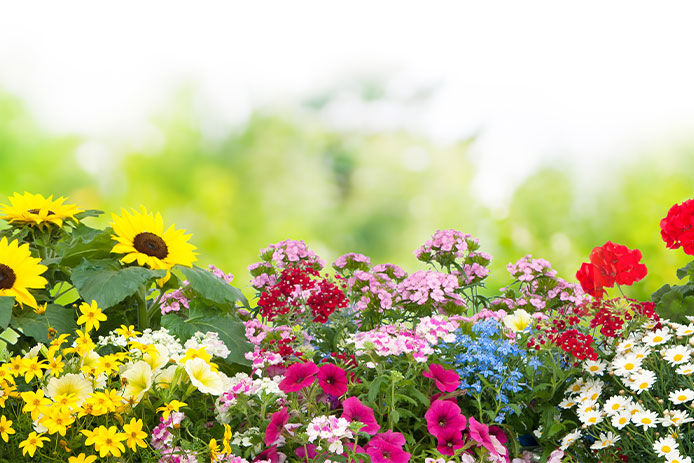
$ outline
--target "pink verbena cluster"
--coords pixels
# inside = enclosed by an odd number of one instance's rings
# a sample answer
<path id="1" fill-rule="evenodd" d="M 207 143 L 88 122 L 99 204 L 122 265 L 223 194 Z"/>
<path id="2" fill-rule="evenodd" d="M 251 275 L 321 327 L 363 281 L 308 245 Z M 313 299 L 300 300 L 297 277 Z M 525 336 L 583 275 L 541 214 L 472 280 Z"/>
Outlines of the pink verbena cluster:
<path id="1" fill-rule="evenodd" d="M 464 305 L 464 301 L 461 295 L 455 292 L 460 288 L 459 282 L 455 275 L 433 271 L 418 271 L 405 278 L 398 286 L 398 290 L 401 300 L 405 303 L 413 303 L 421 306 L 431 301 L 436 309 L 441 309 L 446 305 L 451 303 L 458 306 Z"/>
<path id="2" fill-rule="evenodd" d="M 481 282 L 488 274 L 486 267 L 491 261 L 491 256 L 486 253 L 479 251 L 479 240 L 470 235 L 453 229 L 436 231 L 431 239 L 413 253 L 420 261 L 428 263 L 436 263 L 452 271 L 454 268 L 461 272 L 461 281 L 467 285 Z"/>
<path id="3" fill-rule="evenodd" d="M 195 454 L 175 446 L 171 445 L 175 436 L 169 430 L 178 426 L 185 417 L 184 412 L 171 412 L 169 416 L 166 420 L 162 417 L 160 419 L 160 424 L 152 430 L 150 442 L 153 448 L 159 451 L 161 455 L 158 463 L 196 463 L 198 460 Z"/>
<path id="4" fill-rule="evenodd" d="M 376 355 L 384 357 L 389 356 L 398 356 L 404 354 L 411 354 L 417 362 L 426 362 L 428 355 L 432 354 L 433 350 L 425 338 L 418 335 L 412 331 L 404 329 L 397 325 L 385 325 L 369 331 L 359 332 L 350 336 L 349 341 L 354 344 L 356 355 L 362 355 L 369 351 L 373 351 Z"/>
<path id="5" fill-rule="evenodd" d="M 308 248 L 304 241 L 290 240 L 285 240 L 277 243 L 271 244 L 260 252 L 261 261 L 250 265 L 248 269 L 253 278 L 250 284 L 259 291 L 263 291 L 266 286 L 270 286 L 275 284 L 278 277 L 282 270 L 288 267 L 302 264 L 316 270 L 320 270 L 326 265 L 313 251 Z"/>
<path id="6" fill-rule="evenodd" d="M 355 308 L 360 311 L 372 310 L 377 313 L 392 309 L 394 299 L 397 294 L 397 283 L 384 274 L 366 272 L 358 269 L 348 280 L 348 286 L 351 290 L 352 299 L 356 299 Z"/>
<path id="7" fill-rule="evenodd" d="M 415 329 L 415 334 L 420 337 L 424 338 L 431 345 L 436 345 L 440 339 L 446 342 L 455 342 L 455 336 L 453 332 L 459 327 L 459 323 L 448 317 L 440 315 L 435 315 L 421 318 Z"/>
<path id="8" fill-rule="evenodd" d="M 314 417 L 307 426 L 306 432 L 308 437 L 308 441 L 312 443 L 318 441 L 317 450 L 325 450 L 322 446 L 322 441 L 328 444 L 328 452 L 335 454 L 342 454 L 344 451 L 342 439 L 354 439 L 354 434 L 350 428 L 350 422 L 344 418 L 333 416 L 323 416 Z"/>

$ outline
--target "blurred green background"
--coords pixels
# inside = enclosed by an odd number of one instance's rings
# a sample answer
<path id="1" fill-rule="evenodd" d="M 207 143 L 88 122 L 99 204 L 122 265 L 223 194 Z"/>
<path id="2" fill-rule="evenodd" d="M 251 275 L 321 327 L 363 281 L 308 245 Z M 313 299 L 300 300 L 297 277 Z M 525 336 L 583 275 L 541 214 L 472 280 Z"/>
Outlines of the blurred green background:
<path id="1" fill-rule="evenodd" d="M 194 89 L 172 96 L 171 104 L 151 120 L 158 131 L 159 143 L 134 148 L 110 139 L 87 140 L 78 136 L 50 134 L 37 125 L 20 100 L 8 94 L 0 94 L 0 154 L 2 202 L 15 191 L 69 196 L 69 201 L 85 208 L 98 208 L 109 212 L 100 223 L 106 225 L 112 212 L 143 205 L 164 215 L 165 221 L 192 232 L 202 266 L 212 263 L 236 276 L 236 285 L 250 292 L 246 267 L 257 260 L 259 248 L 283 239 L 303 239 L 329 263 L 344 252 L 359 252 L 369 255 L 374 263 L 393 262 L 410 271 L 420 267 L 411 253 L 437 229 L 454 228 L 476 235 L 493 258 L 489 286 L 494 289 L 507 283 L 506 264 L 527 254 L 548 259 L 564 278 L 575 282 L 575 272 L 593 248 L 610 240 L 641 250 L 650 275 L 626 293 L 643 300 L 664 283 L 675 281 L 675 269 L 689 261 L 682 251 L 667 250 L 659 236 L 659 222 L 672 204 L 691 198 L 694 167 L 694 148 L 687 144 L 634 154 L 625 161 L 606 163 L 597 173 L 583 173 L 568 161 L 552 160 L 521 182 L 505 206 L 490 208 L 473 188 L 476 171 L 469 150 L 475 138 L 442 145 L 417 134 L 400 131 L 337 130 L 321 123 L 320 111 L 330 94 L 296 106 L 301 110 L 256 109 L 245 124 L 216 137 L 204 136 L 203 118 L 194 102 Z M 363 98 L 379 98 L 367 92 Z"/>

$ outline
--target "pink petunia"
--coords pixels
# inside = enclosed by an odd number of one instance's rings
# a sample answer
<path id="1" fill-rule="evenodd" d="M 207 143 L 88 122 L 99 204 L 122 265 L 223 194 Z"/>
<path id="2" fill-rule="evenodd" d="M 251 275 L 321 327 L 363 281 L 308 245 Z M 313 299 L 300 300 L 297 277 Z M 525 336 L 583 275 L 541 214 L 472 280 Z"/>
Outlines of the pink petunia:
<path id="1" fill-rule="evenodd" d="M 325 392 L 334 396 L 341 396 L 347 392 L 347 376 L 345 370 L 333 364 L 328 363 L 321 366 L 319 369 L 317 377 L 319 384 L 323 390 Z"/>
<path id="2" fill-rule="evenodd" d="M 363 423 L 365 425 L 359 430 L 372 435 L 377 433 L 380 427 L 375 418 L 373 410 L 369 407 L 362 404 L 360 400 L 356 397 L 351 397 L 342 402 L 343 412 L 341 416 L 351 422 L 356 421 Z"/>
<path id="3" fill-rule="evenodd" d="M 464 446 L 464 443 L 462 439 L 462 435 L 461 431 L 450 430 L 452 431 L 441 432 L 438 437 L 437 450 L 443 455 L 447 455 L 451 456 L 455 455 L 456 451 Z"/>
<path id="4" fill-rule="evenodd" d="M 312 444 L 304 444 L 304 445 L 295 449 L 295 454 L 302 462 L 306 462 L 311 461 L 319 455 L 316 451 L 316 445 Z"/>
<path id="5" fill-rule="evenodd" d="M 459 432 L 465 429 L 466 425 L 466 419 L 461 413 L 461 411 L 457 404 L 442 400 L 435 400 L 425 414 L 425 418 L 427 422 L 427 428 L 431 434 L 438 438 L 439 436 L 457 431 Z"/>
<path id="6" fill-rule="evenodd" d="M 294 364 L 288 367 L 283 380 L 279 384 L 279 389 L 286 393 L 295 392 L 311 385 L 315 379 L 315 376 L 318 372 L 318 368 L 314 362 L 307 362 Z"/>
<path id="7" fill-rule="evenodd" d="M 443 392 L 451 392 L 457 389 L 460 384 L 460 379 L 458 373 L 453 370 L 447 370 L 438 364 L 430 364 L 428 370 L 425 370 L 422 374 L 426 377 L 434 380 L 438 389 Z"/>
<path id="8" fill-rule="evenodd" d="M 272 415 L 271 420 L 266 429 L 264 442 L 266 446 L 270 446 L 276 443 L 288 421 L 289 416 L 287 411 L 288 409 L 285 405 L 280 411 L 276 412 Z"/>
<path id="9" fill-rule="evenodd" d="M 405 442 L 404 437 L 399 433 L 391 431 L 375 435 L 370 441 L 366 448 L 366 452 L 371 458 L 371 463 L 406 463 L 410 461 L 411 454 L 401 449 Z"/>
<path id="10" fill-rule="evenodd" d="M 493 455 L 499 455 L 499 454 L 492 441 L 488 426 L 475 420 L 475 418 L 471 416 L 468 421 L 469 425 L 469 436 L 478 443 L 479 446 L 483 446 L 485 448 Z"/>

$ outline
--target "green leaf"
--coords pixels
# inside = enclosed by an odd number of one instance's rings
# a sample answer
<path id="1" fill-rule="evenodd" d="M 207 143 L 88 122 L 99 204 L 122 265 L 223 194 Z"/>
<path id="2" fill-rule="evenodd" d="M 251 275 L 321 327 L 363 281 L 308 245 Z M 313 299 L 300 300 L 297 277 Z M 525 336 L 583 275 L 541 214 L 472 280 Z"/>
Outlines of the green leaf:
<path id="1" fill-rule="evenodd" d="M 216 332 L 231 352 L 225 359 L 230 362 L 242 365 L 251 365 L 243 355 L 253 349 L 246 339 L 244 325 L 235 315 L 226 314 L 216 309 L 192 303 L 188 312 L 189 318 L 185 320 L 176 314 L 167 314 L 161 317 L 161 325 L 166 328 L 183 342 L 190 338 L 198 331 L 203 332 Z"/>
<path id="2" fill-rule="evenodd" d="M 6 328 L 9 324 L 11 319 L 12 313 L 12 309 L 14 305 L 14 297 L 8 296 L 0 296 L 0 329 Z"/>
<path id="3" fill-rule="evenodd" d="M 45 314 L 39 315 L 36 314 L 32 311 L 24 311 L 19 316 L 14 318 L 11 323 L 12 327 L 19 331 L 25 335 L 34 338 L 37 342 L 46 343 L 48 342 L 48 331 L 49 325 Z"/>
<path id="4" fill-rule="evenodd" d="M 246 308 L 251 309 L 248 301 L 240 290 L 232 286 L 208 271 L 195 266 L 192 267 L 178 266 L 187 279 L 191 288 L 204 298 L 209 300 L 218 304 L 231 304 L 233 307 L 238 300 Z"/>
<path id="5" fill-rule="evenodd" d="M 67 308 L 57 304 L 49 304 L 46 309 L 45 315 L 49 326 L 55 329 L 59 334 L 68 333 L 74 333 L 77 329 L 77 325 L 75 321 L 75 312 L 73 309 Z"/>
<path id="6" fill-rule="evenodd" d="M 691 280 L 694 276 L 694 261 L 688 263 L 685 267 L 678 269 L 676 273 L 678 278 L 678 279 L 682 279 L 689 275 L 690 279 Z"/>
<path id="7" fill-rule="evenodd" d="M 5 342 L 14 345 L 19 339 L 19 333 L 18 333 L 14 330 L 13 329 L 8 327 L 1 333 L 0 334 L 0 339 L 1 339 Z"/>
<path id="8" fill-rule="evenodd" d="M 79 220 L 81 220 L 88 217 L 97 217 L 103 214 L 103 211 L 94 209 L 89 209 L 76 214 L 75 213 L 75 217 Z"/>
<path id="9" fill-rule="evenodd" d="M 367 395 L 369 402 L 374 403 L 377 395 L 379 394 L 381 385 L 387 378 L 384 376 L 379 376 L 373 381 L 369 387 L 368 395 Z"/>
<path id="10" fill-rule="evenodd" d="M 59 245 L 59 250 L 62 254 L 61 264 L 67 266 L 73 267 L 77 265 L 84 259 L 90 260 L 107 259 L 111 256 L 110 252 L 114 245 L 110 228 L 103 232 L 82 225 L 81 228 L 77 228 L 73 234 L 73 240 L 68 244 Z"/>
<path id="11" fill-rule="evenodd" d="M 78 291 L 82 299 L 88 302 L 95 300 L 101 309 L 106 309 L 112 307 L 136 292 L 154 278 L 160 278 L 165 275 L 165 271 L 161 270 L 154 271 L 141 267 L 131 267 L 121 268 L 117 262 L 112 260 L 85 261 L 73 270 L 71 279 L 73 284 Z"/>

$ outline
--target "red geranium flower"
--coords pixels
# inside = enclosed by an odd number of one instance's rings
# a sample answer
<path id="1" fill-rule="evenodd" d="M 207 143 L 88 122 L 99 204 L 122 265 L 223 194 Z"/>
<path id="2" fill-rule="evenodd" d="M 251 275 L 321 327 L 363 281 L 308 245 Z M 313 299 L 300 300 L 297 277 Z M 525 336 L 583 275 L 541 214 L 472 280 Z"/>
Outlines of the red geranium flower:
<path id="1" fill-rule="evenodd" d="M 299 363 L 291 365 L 287 370 L 284 378 L 278 385 L 281 390 L 286 393 L 292 392 L 296 392 L 312 384 L 315 379 L 315 376 L 318 372 L 318 368 L 314 362 L 307 362 L 305 363 Z"/>
<path id="2" fill-rule="evenodd" d="M 622 285 L 630 285 L 644 278 L 647 273 L 647 267 L 639 262 L 643 255 L 638 249 L 632 250 L 623 245 L 619 245 L 608 241 L 604 246 L 594 248 L 590 255 L 590 263 L 583 263 L 576 275 L 584 291 L 597 298 L 601 298 L 604 294 L 604 287 L 613 287 L 615 283 Z"/>
<path id="3" fill-rule="evenodd" d="M 460 383 L 459 375 L 453 370 L 447 370 L 438 364 L 431 364 L 428 370 L 426 370 L 422 373 L 424 377 L 430 378 L 435 380 L 436 385 L 441 392 L 451 392 L 457 389 Z"/>
<path id="4" fill-rule="evenodd" d="M 325 393 L 335 396 L 341 396 L 347 392 L 347 378 L 345 370 L 333 364 L 324 364 L 319 368 L 318 379 L 319 384 Z"/>
<path id="5" fill-rule="evenodd" d="M 465 429 L 466 425 L 466 419 L 461 413 L 459 406 L 448 401 L 440 400 L 435 400 L 425 414 L 425 418 L 427 422 L 427 428 L 431 434 L 437 437 L 444 435 L 452 431 L 461 431 Z"/>
<path id="6" fill-rule="evenodd" d="M 343 410 L 341 417 L 351 422 L 356 421 L 363 423 L 365 425 L 359 430 L 372 435 L 377 433 L 380 427 L 375 418 L 373 410 L 369 407 L 362 404 L 360 400 L 356 397 L 351 397 L 342 402 Z"/>
<path id="7" fill-rule="evenodd" d="M 675 249 L 682 247 L 685 253 L 690 255 L 694 255 L 694 199 L 690 199 L 680 204 L 673 205 L 669 211 L 666 217 L 662 219 L 660 223 L 661 229 L 661 235 L 668 248 Z"/>
<path id="8" fill-rule="evenodd" d="M 289 415 L 287 411 L 288 409 L 287 407 L 283 407 L 280 411 L 273 413 L 271 420 L 266 429 L 264 442 L 266 446 L 271 446 L 276 442 L 285 426 L 288 422 Z"/>

